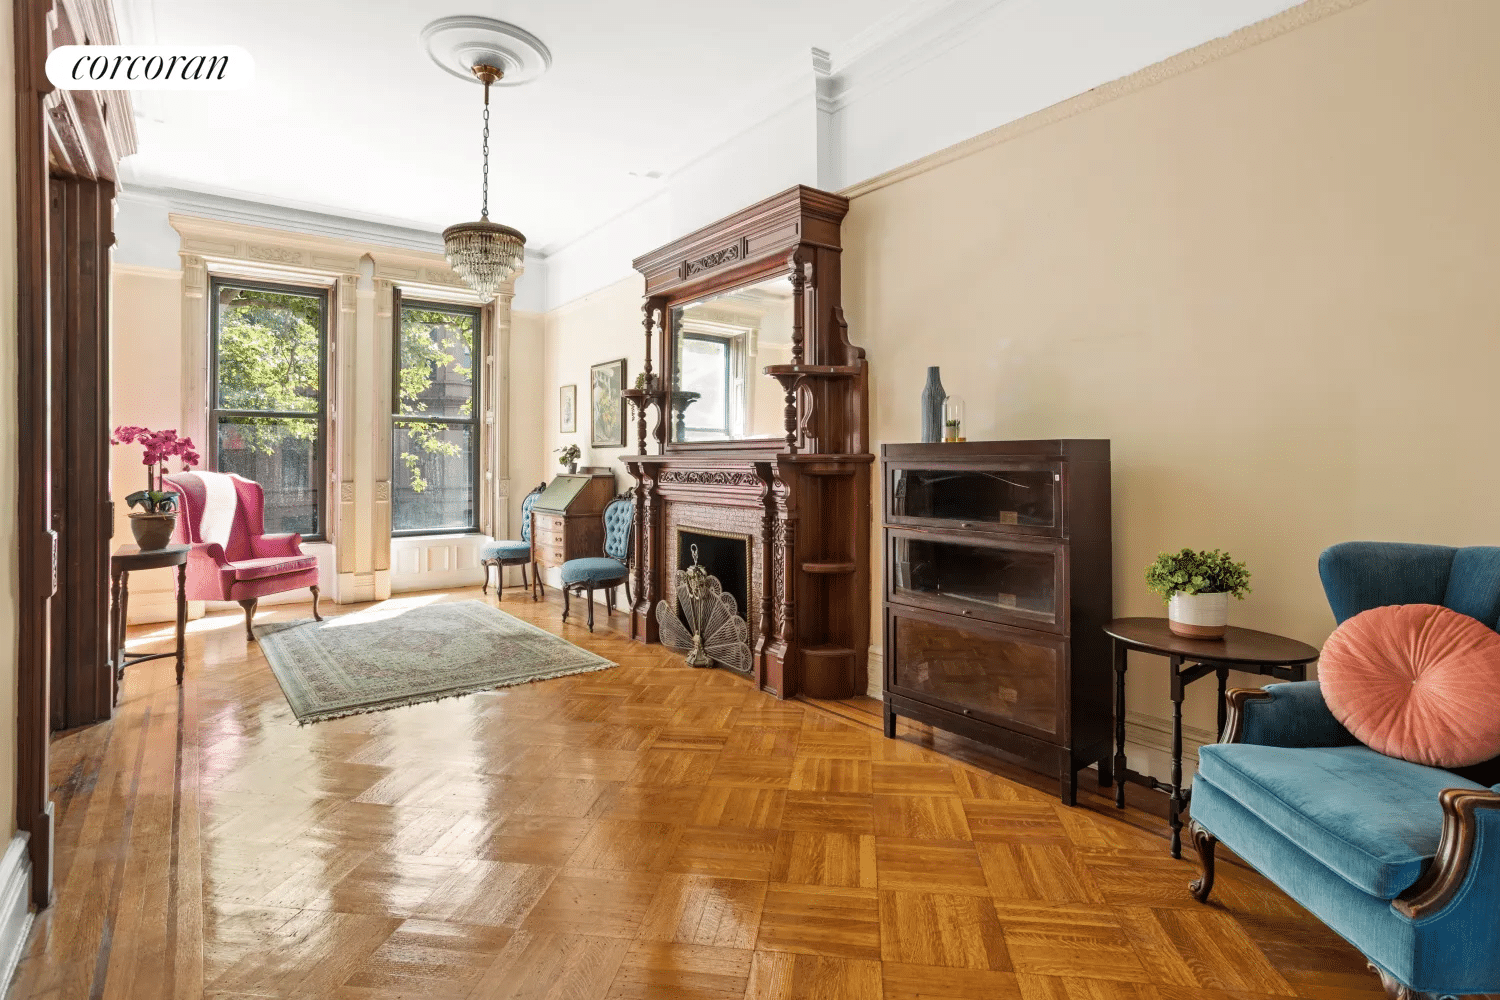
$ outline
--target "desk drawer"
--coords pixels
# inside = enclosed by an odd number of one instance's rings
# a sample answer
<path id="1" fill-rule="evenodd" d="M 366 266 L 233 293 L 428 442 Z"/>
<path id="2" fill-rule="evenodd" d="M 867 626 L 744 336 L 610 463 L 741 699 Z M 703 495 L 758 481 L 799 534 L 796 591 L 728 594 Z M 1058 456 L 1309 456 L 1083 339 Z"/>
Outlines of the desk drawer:
<path id="1" fill-rule="evenodd" d="M 561 533 L 565 520 L 563 515 L 547 513 L 539 511 L 533 511 L 533 530 L 537 532 L 552 532 Z"/>
<path id="2" fill-rule="evenodd" d="M 533 532 L 533 537 L 538 545 L 553 545 L 562 546 L 564 539 L 564 532 L 560 527 L 555 529 L 537 527 Z"/>
<path id="3" fill-rule="evenodd" d="M 560 567 L 566 560 L 564 547 L 560 544 L 544 544 L 537 540 L 533 547 L 536 561 L 543 567 Z"/>

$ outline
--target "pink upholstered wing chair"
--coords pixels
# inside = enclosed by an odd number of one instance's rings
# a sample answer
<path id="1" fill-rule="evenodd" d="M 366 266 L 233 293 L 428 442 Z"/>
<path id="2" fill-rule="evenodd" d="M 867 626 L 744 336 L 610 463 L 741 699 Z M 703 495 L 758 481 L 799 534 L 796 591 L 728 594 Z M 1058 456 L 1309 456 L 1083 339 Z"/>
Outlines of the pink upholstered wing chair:
<path id="1" fill-rule="evenodd" d="M 187 597 L 192 600 L 235 600 L 245 609 L 247 638 L 254 642 L 252 623 L 259 597 L 308 587 L 313 597 L 313 617 L 320 621 L 317 556 L 302 553 L 300 534 L 294 533 L 264 534 L 264 494 L 260 485 L 237 475 L 208 472 L 187 472 L 165 477 L 165 483 L 179 494 L 179 515 L 173 538 L 174 544 L 191 544 L 187 568 Z"/>

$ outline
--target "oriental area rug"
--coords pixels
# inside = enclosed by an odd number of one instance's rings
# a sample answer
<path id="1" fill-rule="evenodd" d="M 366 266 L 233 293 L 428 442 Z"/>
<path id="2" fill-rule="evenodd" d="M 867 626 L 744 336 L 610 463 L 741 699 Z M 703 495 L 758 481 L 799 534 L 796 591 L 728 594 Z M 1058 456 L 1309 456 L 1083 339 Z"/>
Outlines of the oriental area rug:
<path id="1" fill-rule="evenodd" d="M 405 606 L 400 600 L 324 621 L 303 620 L 260 624 L 253 631 L 299 724 L 404 706 L 490 689 L 612 667 L 616 664 L 478 600 Z"/>

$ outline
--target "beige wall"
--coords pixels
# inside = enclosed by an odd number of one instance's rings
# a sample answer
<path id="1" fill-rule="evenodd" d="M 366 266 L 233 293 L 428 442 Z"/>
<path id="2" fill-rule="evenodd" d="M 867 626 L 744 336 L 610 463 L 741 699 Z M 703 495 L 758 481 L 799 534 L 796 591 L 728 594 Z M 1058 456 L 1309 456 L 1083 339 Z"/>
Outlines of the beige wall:
<path id="1" fill-rule="evenodd" d="M 546 314 L 542 375 L 542 478 L 549 479 L 560 471 L 555 450 L 576 443 L 582 452 L 581 466 L 610 467 L 615 473 L 619 490 L 633 482 L 623 467 L 622 459 L 637 452 L 634 416 L 627 412 L 627 447 L 593 449 L 590 445 L 589 379 L 591 365 L 627 357 L 626 381 L 631 385 L 643 369 L 644 333 L 641 323 L 642 280 L 633 276 Z M 559 389 L 569 383 L 577 386 L 577 433 L 563 434 L 559 431 Z"/>
<path id="2" fill-rule="evenodd" d="M 510 485 L 509 522 L 504 531 L 497 530 L 497 537 L 520 538 L 520 501 L 528 491 L 551 474 L 540 444 L 544 437 L 548 395 L 543 381 L 538 375 L 544 368 L 544 314 L 533 312 L 513 312 L 511 325 L 509 394 Z M 556 407 L 556 393 L 552 392 L 552 406 Z M 554 411 L 552 427 L 556 428 L 556 415 Z M 515 575 L 519 583 L 518 570 L 509 570 Z"/>
<path id="3" fill-rule="evenodd" d="M 1471 0 L 1426 4 L 1372 1 L 969 155 L 855 198 L 844 229 L 846 305 L 853 337 L 870 351 L 875 442 L 915 440 L 925 366 L 940 365 L 947 390 L 965 397 L 968 438 L 1109 437 L 1113 445 L 1115 601 L 1118 615 L 1161 614 L 1161 605 L 1142 585 L 1142 569 L 1160 549 L 1223 547 L 1250 565 L 1255 593 L 1231 609 L 1234 622 L 1321 643 L 1333 625 L 1315 570 L 1318 551 L 1339 540 L 1375 539 L 1467 544 L 1500 542 L 1494 513 L 1500 478 L 1495 448 L 1500 419 L 1500 297 L 1496 297 L 1500 138 L 1500 4 Z M 1164 668 L 1143 661 L 1131 687 L 1132 707 L 1166 715 Z M 1203 684 L 1191 696 L 1189 721 L 1211 726 L 1212 692 Z"/>
<path id="4" fill-rule="evenodd" d="M 0 499 L 0 632 L 0 828 L 7 842 L 15 830 L 16 721 L 18 629 L 18 537 L 15 504 L 18 489 L 17 470 L 17 400 L 16 333 L 17 311 L 15 111 L 12 8 L 7 4 L 0 12 L 0 138 L 0 237 Z"/>
<path id="5" fill-rule="evenodd" d="M 1254 594 L 1231 609 L 1234 622 L 1321 643 L 1333 625 L 1316 574 L 1316 554 L 1334 541 L 1365 538 L 1464 544 L 1500 542 L 1493 513 L 1500 480 L 1494 445 L 1500 422 L 1500 297 L 1495 296 L 1500 225 L 1500 59 L 1500 4 L 1471 0 L 1429 4 L 1373 0 L 1255 44 L 1217 43 L 1001 130 L 968 155 L 940 154 L 898 182 L 857 188 L 844 230 L 844 300 L 853 339 L 869 350 L 874 441 L 915 441 L 926 365 L 940 365 L 947 390 L 965 397 L 969 440 L 1100 436 L 1113 441 L 1116 613 L 1161 615 L 1141 571 L 1160 549 L 1223 546 L 1252 569 Z M 586 382 L 588 364 L 627 353 L 633 374 L 640 364 L 639 283 L 630 280 L 547 315 L 547 452 L 556 446 L 556 385 Z M 1131 675 L 1131 712 L 1168 717 L 1164 664 L 1142 659 Z M 1214 699 L 1206 683 L 1189 693 L 1188 723 L 1211 729 Z M 872 634 L 880 641 L 878 567 Z"/>
<path id="6" fill-rule="evenodd" d="M 111 426 L 130 425 L 158 428 L 179 428 L 182 422 L 182 394 L 181 271 L 117 265 L 112 267 L 111 338 L 112 379 Z M 115 504 L 114 545 L 133 541 L 125 496 L 147 487 L 142 448 L 132 444 L 111 447 L 111 495 Z M 132 621 L 166 621 L 174 616 L 175 570 L 163 569 L 130 574 Z M 196 441 L 201 451 L 206 453 L 207 441 Z"/>

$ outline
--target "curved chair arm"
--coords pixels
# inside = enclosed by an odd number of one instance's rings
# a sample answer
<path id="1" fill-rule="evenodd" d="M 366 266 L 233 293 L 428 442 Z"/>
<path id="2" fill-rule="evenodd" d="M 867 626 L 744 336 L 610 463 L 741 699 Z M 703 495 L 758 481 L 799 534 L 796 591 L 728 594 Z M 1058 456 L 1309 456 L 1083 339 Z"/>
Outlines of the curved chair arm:
<path id="1" fill-rule="evenodd" d="M 1330 747 L 1352 745 L 1358 742 L 1334 717 L 1324 701 L 1318 681 L 1276 683 L 1260 689 L 1233 689 L 1227 693 L 1228 713 L 1223 742 L 1294 748 Z"/>
<path id="2" fill-rule="evenodd" d="M 225 556 L 223 548 L 218 542 L 192 543 L 189 551 L 187 565 L 189 599 L 227 600 L 233 583 L 234 572 Z"/>
<path id="3" fill-rule="evenodd" d="M 1490 877 L 1500 864 L 1500 789 L 1480 790 L 1453 788 L 1439 794 L 1444 818 L 1437 853 L 1427 871 L 1392 903 L 1393 908 L 1409 919 L 1416 920 L 1435 914 L 1453 903 L 1470 879 Z M 1496 906 L 1493 886 L 1488 894 L 1481 892 L 1478 902 L 1488 908 Z"/>
<path id="4" fill-rule="evenodd" d="M 303 539 L 299 532 L 277 534 L 265 534 L 251 539 L 252 548 L 257 557 L 292 556 L 302 555 L 301 543 Z"/>
<path id="5" fill-rule="evenodd" d="M 206 543 L 192 543 L 190 549 L 188 558 L 190 567 L 196 564 L 205 570 L 215 572 L 229 565 L 224 553 L 223 547 L 216 541 Z"/>

